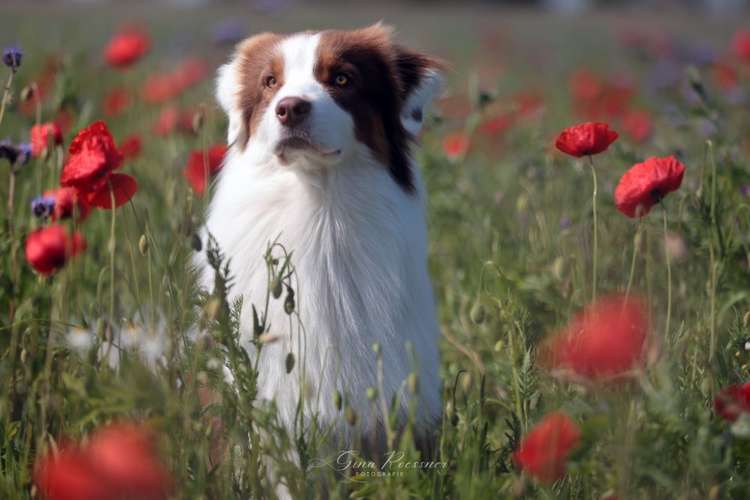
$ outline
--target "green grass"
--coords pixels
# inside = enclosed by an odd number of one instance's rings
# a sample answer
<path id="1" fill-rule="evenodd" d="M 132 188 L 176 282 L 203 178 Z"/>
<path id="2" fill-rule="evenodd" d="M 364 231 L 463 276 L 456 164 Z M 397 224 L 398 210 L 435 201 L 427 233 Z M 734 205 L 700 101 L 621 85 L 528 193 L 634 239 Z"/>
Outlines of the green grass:
<path id="1" fill-rule="evenodd" d="M 39 224 L 28 209 L 32 197 L 57 183 L 57 158 L 34 160 L 17 173 L 12 217 L 6 208 L 9 168 L 1 163 L 0 308 L 0 498 L 30 498 L 34 458 L 64 436 L 78 438 L 114 418 L 142 419 L 158 431 L 160 451 L 176 480 L 178 498 L 243 498 L 273 495 L 275 484 L 264 472 L 270 462 L 296 498 L 336 498 L 600 498 L 613 493 L 622 498 L 743 498 L 750 487 L 750 421 L 742 418 L 734 426 L 714 416 L 710 402 L 721 387 L 748 379 L 750 288 L 750 204 L 739 188 L 750 183 L 747 136 L 750 124 L 743 107 L 730 105 L 714 86 L 709 67 L 697 68 L 694 84 L 705 86 L 706 98 L 690 105 L 676 87 L 653 95 L 640 90 L 635 101 L 655 114 L 653 138 L 640 146 L 624 137 L 597 159 L 599 236 L 598 294 L 622 290 L 627 286 L 638 223 L 622 216 L 613 206 L 614 185 L 628 166 L 647 157 L 680 152 L 687 169 L 682 187 L 666 199 L 669 228 L 686 246 L 671 262 L 672 298 L 670 326 L 666 332 L 667 282 L 660 206 L 643 220 L 632 289 L 647 299 L 658 349 L 643 375 L 627 384 L 602 389 L 555 380 L 536 363 L 536 345 L 592 299 L 591 180 L 587 165 L 554 152 L 551 145 L 558 130 L 579 120 L 572 110 L 566 84 L 572 70 L 584 64 L 606 73 L 624 72 L 641 83 L 654 62 L 637 57 L 617 44 L 616 32 L 632 23 L 726 46 L 729 32 L 725 24 L 679 13 L 664 27 L 646 15 L 603 13 L 580 19 L 556 19 L 531 13 L 463 7 L 437 7 L 428 18 L 415 6 L 394 10 L 298 7 L 278 18 L 248 13 L 234 7 L 198 11 L 154 9 L 140 4 L 133 7 L 10 7 L 0 22 L 2 42 L 18 41 L 27 54 L 12 90 L 14 98 L 0 126 L 0 136 L 24 141 L 33 120 L 16 109 L 20 89 L 39 71 L 47 54 L 58 53 L 64 66 L 41 113 L 47 121 L 62 104 L 76 111 L 72 133 L 101 116 L 100 99 L 115 84 L 137 89 L 146 75 L 196 53 L 219 65 L 229 50 L 210 46 L 213 23 L 231 15 L 245 18 L 250 31 L 363 25 L 381 18 L 398 26 L 401 40 L 438 54 L 451 63 L 450 93 L 466 98 L 467 110 L 432 121 L 419 154 L 429 194 L 430 266 L 440 314 L 445 409 L 440 431 L 439 459 L 448 463 L 447 469 L 370 477 L 337 475 L 327 468 L 306 467 L 325 446 L 324 429 L 286 434 L 271 409 L 254 400 L 256 373 L 236 342 L 236 306 L 198 293 L 186 266 L 206 200 L 193 195 L 180 172 L 190 150 L 222 140 L 226 123 L 211 99 L 210 80 L 179 97 L 179 105 L 204 105 L 206 122 L 198 135 L 151 136 L 150 130 L 160 108 L 139 102 L 108 122 L 117 140 L 135 131 L 144 137 L 144 153 L 123 168 L 140 182 L 134 201 L 114 212 L 96 210 L 82 225 L 89 249 L 51 279 L 37 277 L 22 257 L 25 235 Z M 569 461 L 566 478 L 544 486 L 515 468 L 510 455 L 521 436 L 548 411 L 565 410 L 581 427 L 584 439 Z M 85 328 L 99 341 L 130 325 L 140 332 L 139 342 L 160 331 L 166 339 L 165 363 L 150 370 L 132 352 L 122 352 L 115 370 L 95 354 L 77 354 L 64 339 L 72 328 Z M 124 19 L 146 19 L 154 40 L 154 51 L 134 69 L 122 74 L 105 68 L 99 53 L 116 23 Z M 544 115 L 523 120 L 501 137 L 489 139 L 473 129 L 491 109 L 511 107 L 511 96 L 524 88 L 539 91 L 546 102 Z M 441 149 L 442 136 L 458 129 L 472 134 L 472 148 L 459 162 L 447 159 Z M 218 464 L 210 458 L 212 417 L 220 417 L 228 455 Z M 200 387 L 210 387 L 222 400 L 206 407 L 199 402 Z M 705 118 L 714 121 L 719 130 L 708 142 L 697 126 Z M 215 360 L 227 360 L 238 382 L 229 386 Z M 189 337 L 196 325 L 209 329 L 213 340 L 193 342 Z M 480 106 L 479 87 L 497 99 L 488 109 Z M 408 432 L 397 448 L 416 458 Z M 664 110 L 671 103 L 685 119 L 677 125 Z M 114 223 L 114 258 L 111 262 L 110 232 Z M 487 44 L 490 31 L 501 45 Z M 353 417 L 343 404 L 341 419 Z"/>

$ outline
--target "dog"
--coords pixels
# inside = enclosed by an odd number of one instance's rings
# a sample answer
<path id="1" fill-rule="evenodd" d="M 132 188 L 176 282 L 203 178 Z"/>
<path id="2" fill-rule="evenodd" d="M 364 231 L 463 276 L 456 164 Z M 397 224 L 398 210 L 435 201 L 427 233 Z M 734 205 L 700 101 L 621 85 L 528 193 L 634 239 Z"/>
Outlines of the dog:
<path id="1" fill-rule="evenodd" d="M 242 298 L 241 333 L 246 339 L 253 335 L 252 303 L 261 309 L 270 285 L 263 256 L 272 241 L 291 251 L 296 283 L 296 308 L 303 330 L 292 328 L 283 300 L 270 300 L 267 316 L 271 332 L 280 340 L 263 346 L 260 352 L 258 398 L 275 402 L 281 422 L 291 430 L 301 398 L 307 414 L 329 427 L 342 444 L 354 445 L 359 436 L 383 434 L 384 412 L 373 412 L 367 389 L 374 388 L 388 405 L 395 396 L 398 419 L 402 424 L 413 406 L 417 435 L 430 436 L 439 421 L 442 408 L 436 312 L 428 271 L 424 189 L 412 152 L 426 109 L 442 88 L 442 64 L 433 58 L 395 44 L 391 28 L 379 24 L 351 31 L 304 32 L 287 35 L 262 32 L 240 43 L 230 61 L 218 69 L 216 98 L 227 115 L 229 150 L 215 184 L 205 227 L 228 259 L 233 282 L 229 299 Z M 337 393 L 357 417 L 357 433 L 333 400 Z M 196 259 L 204 286 L 210 289 L 215 278 L 201 256 Z M 285 368 L 290 352 L 297 363 L 291 373 Z M 416 373 L 418 390 L 406 381 Z M 258 352 L 247 342 L 252 359 Z"/>

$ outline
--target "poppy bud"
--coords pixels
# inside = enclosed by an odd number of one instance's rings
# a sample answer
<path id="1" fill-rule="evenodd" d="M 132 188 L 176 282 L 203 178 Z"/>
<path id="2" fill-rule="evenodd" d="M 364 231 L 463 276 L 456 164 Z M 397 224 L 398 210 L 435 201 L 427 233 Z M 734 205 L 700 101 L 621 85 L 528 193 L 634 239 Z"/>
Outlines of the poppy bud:
<path id="1" fill-rule="evenodd" d="M 145 234 L 143 234 L 140 238 L 138 244 L 139 252 L 140 252 L 142 256 L 146 256 L 148 252 L 149 246 L 147 238 Z"/>
<path id="2" fill-rule="evenodd" d="M 281 295 L 283 290 L 282 285 L 281 278 L 282 277 L 278 276 L 273 280 L 272 287 L 272 295 L 274 299 L 278 299 Z"/>
<path id="3" fill-rule="evenodd" d="M 374 342 L 372 346 L 372 349 L 376 356 L 379 356 L 381 352 L 381 347 L 379 343 L 378 342 Z"/>
<path id="4" fill-rule="evenodd" d="M 191 125 L 193 132 L 197 134 L 201 129 L 203 125 L 204 121 L 204 116 L 203 112 L 199 111 L 194 113 L 192 119 Z"/>
<path id="5" fill-rule="evenodd" d="M 343 400 L 340 392 L 338 390 L 334 392 L 333 397 L 333 401 L 334 405 L 337 410 L 337 411 L 341 411 L 342 407 Z"/>
<path id="6" fill-rule="evenodd" d="M 289 352 L 286 357 L 285 361 L 286 373 L 289 374 L 293 370 L 295 363 L 295 358 L 293 354 L 294 353 Z"/>
<path id="7" fill-rule="evenodd" d="M 368 387 L 366 391 L 366 396 L 369 401 L 373 401 L 376 399 L 377 395 L 377 390 L 373 387 Z"/>
<path id="8" fill-rule="evenodd" d="M 486 315 L 484 306 L 478 298 L 470 310 L 470 318 L 472 322 L 476 325 L 481 325 L 485 320 Z"/>
<path id="9" fill-rule="evenodd" d="M 345 418 L 347 422 L 350 426 L 352 426 L 356 425 L 357 421 L 357 415 L 353 408 L 351 406 L 347 405 L 345 409 Z"/>
<path id="10" fill-rule="evenodd" d="M 22 102 L 26 102 L 31 100 L 35 95 L 34 86 L 32 85 L 27 85 L 22 88 L 22 89 L 20 93 L 20 99 Z"/>
<path id="11" fill-rule="evenodd" d="M 288 289 L 288 293 L 285 300 L 284 305 L 284 311 L 289 315 L 290 315 L 294 312 L 295 308 L 295 304 L 294 295 L 291 289 Z"/>
<path id="12" fill-rule="evenodd" d="M 253 328 L 254 336 L 258 337 L 260 335 L 264 332 L 264 328 L 261 324 L 255 307 L 253 304 L 252 308 L 253 318 Z"/>

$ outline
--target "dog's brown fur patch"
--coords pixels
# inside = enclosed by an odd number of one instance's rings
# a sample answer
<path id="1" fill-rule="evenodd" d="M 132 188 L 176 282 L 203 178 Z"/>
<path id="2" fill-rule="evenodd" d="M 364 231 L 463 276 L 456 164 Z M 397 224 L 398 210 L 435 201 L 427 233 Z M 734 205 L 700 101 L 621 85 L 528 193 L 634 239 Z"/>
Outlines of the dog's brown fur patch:
<path id="1" fill-rule="evenodd" d="M 241 147 L 245 146 L 249 137 L 253 134 L 265 111 L 276 92 L 280 89 L 284 82 L 284 63 L 281 53 L 276 49 L 285 36 L 273 33 L 261 33 L 250 38 L 241 43 L 237 48 L 239 89 L 238 101 L 243 117 L 243 133 L 240 139 Z M 265 85 L 266 79 L 271 76 L 277 81 L 272 88 Z"/>

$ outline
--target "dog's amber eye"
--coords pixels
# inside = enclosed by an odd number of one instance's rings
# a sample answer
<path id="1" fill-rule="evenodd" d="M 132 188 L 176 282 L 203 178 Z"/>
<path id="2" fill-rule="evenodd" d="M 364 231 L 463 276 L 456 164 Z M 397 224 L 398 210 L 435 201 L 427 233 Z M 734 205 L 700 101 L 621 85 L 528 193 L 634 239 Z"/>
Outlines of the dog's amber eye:
<path id="1" fill-rule="evenodd" d="M 264 82 L 265 87 L 271 88 L 275 86 L 276 86 L 277 82 L 276 78 L 272 75 L 268 75 L 270 76 L 265 77 Z"/>
<path id="2" fill-rule="evenodd" d="M 348 85 L 350 81 L 349 77 L 345 74 L 344 73 L 340 73 L 336 75 L 334 80 L 336 85 L 340 87 L 344 87 Z"/>

